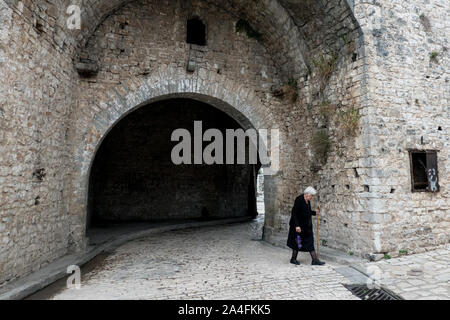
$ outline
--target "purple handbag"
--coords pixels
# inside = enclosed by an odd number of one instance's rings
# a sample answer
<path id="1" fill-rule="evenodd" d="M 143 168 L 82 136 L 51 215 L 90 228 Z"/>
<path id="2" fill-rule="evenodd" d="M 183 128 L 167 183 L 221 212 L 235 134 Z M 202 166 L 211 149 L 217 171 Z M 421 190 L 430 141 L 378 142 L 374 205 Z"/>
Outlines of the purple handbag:
<path id="1" fill-rule="evenodd" d="M 297 241 L 298 247 L 300 250 L 302 246 L 301 241 L 300 235 L 297 234 Z"/>

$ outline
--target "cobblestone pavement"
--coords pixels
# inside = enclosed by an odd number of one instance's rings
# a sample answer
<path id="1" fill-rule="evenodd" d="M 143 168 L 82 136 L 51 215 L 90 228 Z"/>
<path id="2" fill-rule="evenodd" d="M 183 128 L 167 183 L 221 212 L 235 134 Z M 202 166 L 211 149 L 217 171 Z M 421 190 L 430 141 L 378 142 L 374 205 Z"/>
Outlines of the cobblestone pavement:
<path id="1" fill-rule="evenodd" d="M 374 281 L 400 295 L 405 299 L 412 300 L 446 300 L 450 299 L 450 247 L 446 249 L 436 250 L 424 253 L 398 257 L 394 259 L 383 260 L 373 263 L 369 263 L 365 265 L 366 270 Z"/>
<path id="2" fill-rule="evenodd" d="M 156 235 L 132 241 L 118 248 L 99 265 L 82 277 L 81 289 L 64 289 L 54 295 L 51 299 L 232 299 L 357 299 L 341 283 L 349 283 L 347 279 L 333 269 L 339 265 L 328 263 L 324 266 L 311 266 L 310 254 L 300 253 L 299 260 L 303 265 L 296 266 L 289 263 L 290 253 L 288 249 L 278 248 L 261 241 L 254 241 L 261 229 L 262 220 L 253 222 L 183 230 Z"/>

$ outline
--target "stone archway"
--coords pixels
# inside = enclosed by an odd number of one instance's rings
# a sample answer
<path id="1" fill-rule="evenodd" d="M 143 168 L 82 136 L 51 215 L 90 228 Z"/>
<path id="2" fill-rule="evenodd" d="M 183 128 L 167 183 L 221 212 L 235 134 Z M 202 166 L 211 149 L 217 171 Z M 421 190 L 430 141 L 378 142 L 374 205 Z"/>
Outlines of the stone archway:
<path id="1" fill-rule="evenodd" d="M 241 217 L 253 218 L 257 216 L 256 205 L 256 191 L 255 180 L 261 163 L 231 164 L 224 163 L 227 147 L 223 144 L 221 164 L 206 164 L 202 158 L 200 163 L 194 161 L 195 146 L 202 146 L 200 153 L 211 142 L 198 142 L 196 137 L 203 138 L 203 133 L 209 129 L 219 130 L 224 138 L 228 129 L 235 130 L 244 129 L 235 120 L 224 112 L 198 100 L 183 98 L 167 98 L 142 107 L 128 114 L 116 123 L 103 140 L 96 153 L 91 169 L 89 180 L 87 230 L 91 231 L 95 227 L 108 227 L 120 225 L 133 225 L 151 222 L 168 222 L 194 220 L 211 220 Z M 173 133 L 178 130 L 189 131 L 189 149 L 182 152 L 189 153 L 189 163 L 179 164 L 174 163 L 173 156 L 174 148 L 181 142 L 172 140 Z M 177 150 L 174 155 L 180 155 Z"/>
<path id="2" fill-rule="evenodd" d="M 76 126 L 78 130 L 73 137 L 75 147 L 75 171 L 72 188 L 72 196 L 70 206 L 72 222 L 71 227 L 72 245 L 78 247 L 86 247 L 85 232 L 86 231 L 90 172 L 96 154 L 102 142 L 115 125 L 132 112 L 144 106 L 160 101 L 177 98 L 187 98 L 205 103 L 225 113 L 233 119 L 245 130 L 250 128 L 259 129 L 279 128 L 269 111 L 261 115 L 261 102 L 250 89 L 223 77 L 217 77 L 212 73 L 206 73 L 204 78 L 191 77 L 186 75 L 183 69 L 175 69 L 166 68 L 156 75 L 150 77 L 139 83 L 132 82 L 126 83 L 119 87 L 115 87 L 105 92 L 106 101 L 98 101 L 98 106 L 92 106 L 90 110 L 94 111 L 89 117 L 84 114 L 77 118 Z M 277 195 L 273 187 L 270 195 L 265 197 L 266 216 L 276 213 L 270 209 L 274 205 Z"/>
<path id="3" fill-rule="evenodd" d="M 92 17 L 94 29 L 87 28 L 85 33 L 79 35 L 80 52 L 73 59 L 85 59 L 98 67 L 98 74 L 90 79 L 80 78 L 80 92 L 76 95 L 78 106 L 72 117 L 75 122 L 75 172 L 70 194 L 75 194 L 69 212 L 73 213 L 74 239 L 82 238 L 87 199 L 87 174 L 98 146 L 107 132 L 120 117 L 140 106 L 153 101 L 160 95 L 195 93 L 206 103 L 210 96 L 220 101 L 216 103 L 234 114 L 236 110 L 256 128 L 279 128 L 284 137 L 280 149 L 282 171 L 264 183 L 272 198 L 266 197 L 265 239 L 271 243 L 283 244 L 291 202 L 304 186 L 322 184 L 320 198 L 328 197 L 331 192 L 327 188 L 337 180 L 346 179 L 347 175 L 342 166 L 344 162 L 337 158 L 337 150 L 332 150 L 329 165 L 321 169 L 322 179 L 315 172 L 319 167 L 313 165 L 316 161 L 310 142 L 319 129 L 328 124 L 318 107 L 328 100 L 336 105 L 359 106 L 359 83 L 362 75 L 358 72 L 349 72 L 348 65 L 354 63 L 355 70 L 361 66 L 362 43 L 351 9 L 345 1 L 311 1 L 294 4 L 275 0 L 256 2 L 235 0 L 219 1 L 195 2 L 190 13 L 202 13 L 209 26 L 217 25 L 217 31 L 206 51 L 185 45 L 184 21 L 189 17 L 183 7 L 174 14 L 173 8 L 157 6 L 150 0 L 117 2 L 113 7 L 95 6 Z M 166 39 L 153 32 L 151 38 L 140 39 L 137 48 L 135 41 L 139 30 L 153 29 L 152 23 L 141 24 L 161 9 L 165 14 L 163 30 L 173 30 L 173 38 Z M 262 32 L 262 38 L 257 40 L 250 35 L 237 31 L 237 25 L 241 20 Z M 335 226 L 342 224 L 339 218 L 329 218 L 329 238 L 341 238 L 342 233 Z M 323 209 L 336 211 L 343 215 L 342 209 L 329 202 Z M 219 40 L 225 38 L 240 46 L 222 46 Z M 336 66 L 323 74 L 323 66 Z M 348 161 L 361 156 L 349 153 Z M 334 128 L 329 129 L 331 138 L 335 138 Z M 162 48 L 150 53 L 147 48 Z M 109 41 L 111 29 L 116 36 Z M 353 88 L 350 95 L 347 88 Z M 350 237 L 360 237 L 354 233 Z M 336 164 L 341 170 L 335 170 Z M 348 199 L 354 199 L 353 193 Z M 143 8 L 152 9 L 147 12 Z"/>

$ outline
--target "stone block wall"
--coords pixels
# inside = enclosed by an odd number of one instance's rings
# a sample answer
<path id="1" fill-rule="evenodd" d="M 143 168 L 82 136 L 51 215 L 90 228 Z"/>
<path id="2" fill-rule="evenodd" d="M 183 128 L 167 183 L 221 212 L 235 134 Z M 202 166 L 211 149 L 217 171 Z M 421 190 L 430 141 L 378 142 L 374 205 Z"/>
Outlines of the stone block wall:
<path id="1" fill-rule="evenodd" d="M 70 243 L 70 235 L 67 205 L 68 194 L 64 192 L 71 154 L 67 142 L 67 131 L 70 126 L 69 117 L 74 97 L 73 77 L 74 75 L 71 56 L 64 54 L 64 44 L 60 40 L 54 24 L 56 13 L 44 12 L 43 8 L 37 5 L 18 3 L 13 4 L 0 1 L 0 249 L 0 284 L 39 269 L 44 265 L 67 253 Z M 41 20 L 46 22 L 39 24 Z"/>
<path id="2" fill-rule="evenodd" d="M 444 245 L 449 241 L 450 200 L 448 187 L 449 183 L 449 128 L 450 124 L 449 101 L 449 63 L 448 42 L 450 5 L 448 1 L 418 1 L 375 1 L 371 4 L 355 0 L 355 14 L 360 23 L 365 36 L 367 61 L 368 89 L 367 99 L 370 122 L 366 124 L 365 144 L 370 145 L 372 154 L 371 167 L 367 170 L 369 179 L 367 183 L 369 190 L 366 194 L 371 197 L 368 219 L 372 225 L 375 252 L 388 252 L 393 256 L 399 255 L 399 250 L 406 250 L 410 253 L 419 252 Z M 411 181 L 409 149 L 428 150 L 438 150 L 438 166 L 441 190 L 437 193 L 421 192 L 411 192 Z M 436 53 L 437 59 L 431 58 Z"/>
<path id="3" fill-rule="evenodd" d="M 364 39 L 358 24 L 354 19 L 350 7 L 330 1 L 323 2 L 307 1 L 309 14 L 302 13 L 300 7 L 286 5 L 299 24 L 303 25 L 301 32 L 310 49 L 307 56 L 309 67 L 307 72 L 298 77 L 299 97 L 297 103 L 283 113 L 285 138 L 282 153 L 285 157 L 282 175 L 278 177 L 269 177 L 265 179 L 266 195 L 276 192 L 283 195 L 281 201 L 273 205 L 277 210 L 275 215 L 266 218 L 265 232 L 267 241 L 285 247 L 290 216 L 294 200 L 308 186 L 314 186 L 319 193 L 312 203 L 315 209 L 319 204 L 322 210 L 320 218 L 321 240 L 326 240 L 328 246 L 342 250 L 352 250 L 356 252 L 370 252 L 372 247 L 371 230 L 370 223 L 359 218 L 367 212 L 368 202 L 361 194 L 365 173 L 360 169 L 366 167 L 370 160 L 371 154 L 363 143 L 361 123 L 367 120 L 365 99 L 366 91 L 366 64 Z M 328 154 L 324 157 L 318 156 L 314 150 L 317 144 L 313 140 L 318 130 L 326 132 L 326 141 L 329 145 Z M 352 121 L 339 115 L 346 114 L 355 109 L 360 119 L 354 122 L 354 131 L 346 133 L 346 126 Z M 355 177 L 355 170 L 361 170 L 360 176 Z M 322 17 L 321 23 L 313 17 Z"/>

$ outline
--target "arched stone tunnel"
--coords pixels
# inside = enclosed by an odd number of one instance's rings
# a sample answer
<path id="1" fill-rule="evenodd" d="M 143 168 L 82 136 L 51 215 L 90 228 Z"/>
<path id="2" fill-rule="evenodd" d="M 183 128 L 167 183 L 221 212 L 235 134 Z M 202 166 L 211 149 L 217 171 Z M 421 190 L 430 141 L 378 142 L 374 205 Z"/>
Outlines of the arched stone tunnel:
<path id="1" fill-rule="evenodd" d="M 73 189 L 82 191 L 71 200 L 73 217 L 79 217 L 72 234 L 83 235 L 83 227 L 95 216 L 93 208 L 100 209 L 96 201 L 103 196 L 93 195 L 92 190 L 103 189 L 89 181 L 89 171 L 98 148 L 105 149 L 101 140 L 111 141 L 108 132 L 123 115 L 167 94 L 199 94 L 211 100 L 230 116 L 244 124 L 243 128 L 280 129 L 282 140 L 279 145 L 281 170 L 265 179 L 265 239 L 273 243 L 282 244 L 292 199 L 308 184 L 317 184 L 317 179 L 310 169 L 317 160 L 308 144 L 316 127 L 326 127 L 322 120 L 311 114 L 312 123 L 301 126 L 293 125 L 307 119 L 294 111 L 297 105 L 312 99 L 316 105 L 326 98 L 325 81 L 318 72 L 311 73 L 314 63 L 348 63 L 358 51 L 358 32 L 353 17 L 346 4 L 333 6 L 307 2 L 303 4 L 314 15 L 310 16 L 294 12 L 292 6 L 273 1 L 254 2 L 224 1 L 175 1 L 170 3 L 143 0 L 113 2 L 106 8 L 95 5 L 92 11 L 82 12 L 91 16 L 83 18 L 90 23 L 80 33 L 75 58 L 76 66 L 90 65 L 95 71 L 95 75 L 80 73 L 80 98 L 84 111 L 74 112 L 76 130 L 72 137 L 78 159 L 75 166 L 81 170 L 76 176 Z M 327 18 L 322 23 L 330 27 L 339 19 L 339 32 L 346 35 L 346 42 L 355 44 L 350 56 L 343 51 L 340 37 L 315 21 L 314 16 Z M 247 199 L 235 201 L 236 208 L 228 211 L 229 216 L 248 211 L 249 190 L 236 190 L 234 197 L 239 198 L 242 191 Z M 345 94 L 344 83 L 352 83 L 352 77 L 338 77 L 330 82 L 341 83 L 342 89 L 334 90 L 333 95 L 340 91 Z M 190 35 L 190 21 L 197 21 L 201 35 Z M 168 32 L 140 33 L 155 28 Z M 101 180 L 96 168 L 106 165 L 94 165 L 93 172 Z M 210 212 L 206 205 L 196 212 Z M 196 39 L 196 44 L 188 42 L 198 36 L 206 39 Z M 317 88 L 309 91 L 307 83 Z M 297 28 L 298 22 L 305 28 Z M 178 215 L 172 211 L 166 215 Z M 321 37 L 316 34 L 319 29 Z M 119 197 L 111 196 L 118 201 Z"/>
<path id="2" fill-rule="evenodd" d="M 157 222 L 171 220 L 200 219 L 204 220 L 237 217 L 254 217 L 258 214 L 256 210 L 256 176 L 261 164 L 253 164 L 247 159 L 245 164 L 227 164 L 223 155 L 222 160 L 218 159 L 219 164 L 206 164 L 203 158 L 200 165 L 194 162 L 194 144 L 198 136 L 200 140 L 202 158 L 204 148 L 212 142 L 203 142 L 203 134 L 209 129 L 218 129 L 222 134 L 222 139 L 226 139 L 226 130 L 243 129 L 236 121 L 225 113 L 207 104 L 196 100 L 179 98 L 159 101 L 135 110 L 119 121 L 106 136 L 96 154 L 90 176 L 87 228 L 123 222 Z M 172 141 L 172 134 L 179 129 L 190 131 L 189 148 L 182 152 L 191 151 L 189 164 L 175 164 L 172 158 L 172 151 L 179 142 Z M 222 151 L 216 150 L 219 154 L 226 155 L 226 141 L 222 140 Z M 200 122 L 201 131 L 196 133 L 194 129 L 194 122 Z"/>

